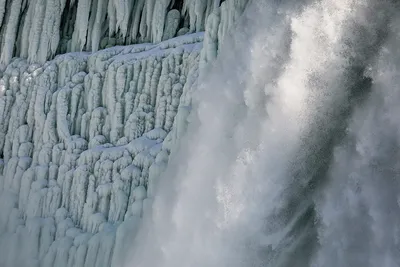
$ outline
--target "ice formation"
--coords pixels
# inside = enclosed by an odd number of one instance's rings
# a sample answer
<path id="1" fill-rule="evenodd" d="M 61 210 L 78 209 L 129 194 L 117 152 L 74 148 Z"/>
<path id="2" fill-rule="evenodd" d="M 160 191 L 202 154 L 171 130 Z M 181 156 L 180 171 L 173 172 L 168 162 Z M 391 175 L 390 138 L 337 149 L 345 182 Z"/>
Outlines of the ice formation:
<path id="1" fill-rule="evenodd" d="M 163 142 L 172 128 L 174 121 L 178 124 L 184 122 L 174 120 L 179 108 L 183 108 L 188 104 L 182 94 L 190 88 L 190 80 L 195 79 L 202 39 L 202 34 L 174 39 L 157 46 L 148 45 L 116 47 L 92 54 L 68 54 L 59 56 L 43 65 L 30 65 L 23 59 L 16 59 L 6 68 L 2 80 L 6 91 L 1 100 L 1 152 L 3 156 L 0 188 L 3 192 L 1 196 L 2 209 L 0 229 L 1 234 L 0 266 L 26 266 L 34 260 L 41 260 L 40 266 L 67 266 L 67 259 L 72 262 L 70 266 L 110 266 L 117 227 L 125 218 L 141 216 L 142 206 L 147 196 L 146 190 L 150 173 L 155 177 L 166 164 L 170 150 L 167 142 Z M 30 257 L 21 262 L 20 253 Z M 10 242 L 23 248 L 18 250 L 11 246 Z M 20 244 L 19 240 L 31 240 Z"/>
<path id="2" fill-rule="evenodd" d="M 173 8 L 180 1 L 112 1 L 98 0 L 60 1 L 54 0 L 0 1 L 1 44 L 0 99 L 0 267 L 7 267 L 82 267 L 120 267 L 128 244 L 132 241 L 142 216 L 144 207 L 151 206 L 155 183 L 168 164 L 169 155 L 184 132 L 191 107 L 191 95 L 199 75 L 207 64 L 214 60 L 223 37 L 243 10 L 247 1 L 184 1 L 180 10 Z"/>
<path id="3" fill-rule="evenodd" d="M 27 58 L 30 63 L 43 63 L 58 54 L 68 52 L 90 51 L 94 52 L 111 46 L 151 42 L 156 43 L 182 34 L 204 31 L 207 19 L 211 14 L 220 12 L 224 21 L 229 24 L 242 10 L 247 0 L 230 0 L 220 6 L 220 0 L 82 0 L 18 0 L 12 1 L 0 0 L 0 65 L 8 64 L 13 56 Z"/>

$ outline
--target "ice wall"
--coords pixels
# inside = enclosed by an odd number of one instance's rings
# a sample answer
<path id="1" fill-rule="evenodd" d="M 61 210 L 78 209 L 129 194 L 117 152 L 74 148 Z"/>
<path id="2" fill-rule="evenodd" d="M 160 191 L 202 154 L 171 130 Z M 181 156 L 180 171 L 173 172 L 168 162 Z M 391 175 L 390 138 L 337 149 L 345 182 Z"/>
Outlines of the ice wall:
<path id="1" fill-rule="evenodd" d="M 219 1 L 188 1 L 183 3 L 182 12 L 197 16 L 202 9 L 205 13 L 191 21 L 192 28 L 183 31 L 174 38 L 176 32 L 158 28 L 154 31 L 165 40 L 157 44 L 145 43 L 126 46 L 114 46 L 95 52 L 79 52 L 83 50 L 96 50 L 105 46 L 92 47 L 88 45 L 107 39 L 105 47 L 115 45 L 114 37 L 121 33 L 120 27 L 108 37 L 108 30 L 98 35 L 97 21 L 108 21 L 105 29 L 112 18 L 107 11 L 116 9 L 116 4 L 130 4 L 125 2 L 87 1 L 0 1 L 1 42 L 0 99 L 0 267 L 98 266 L 120 266 L 126 249 L 134 237 L 144 208 L 151 204 L 154 193 L 154 185 L 168 163 L 169 155 L 185 131 L 191 106 L 191 94 L 203 69 L 215 59 L 224 37 L 244 9 L 247 0 L 224 1 L 219 8 Z M 136 1 L 130 5 L 144 5 L 143 10 L 133 8 L 126 26 L 130 29 L 135 26 L 133 20 L 153 4 L 157 10 L 170 8 L 176 4 L 159 1 Z M 176 23 L 177 11 L 166 13 L 166 23 Z M 154 41 L 149 39 L 125 39 L 119 43 Z M 45 61 L 64 50 L 77 52 L 59 55 L 49 61 Z M 102 20 L 94 20 L 93 15 L 100 13 Z M 61 48 L 67 36 L 68 48 Z M 203 30 L 205 26 L 205 32 L 182 34 Z M 73 25 L 88 25 L 87 29 Z M 120 13 L 128 9 L 120 6 Z M 114 25 L 126 25 L 120 21 Z M 101 5 L 110 7 L 104 10 Z"/>
<path id="2" fill-rule="evenodd" d="M 174 139 L 168 135 L 175 121 L 178 125 L 183 121 L 173 120 L 179 108 L 185 108 L 185 95 L 196 77 L 202 38 L 202 33 L 170 40 L 157 46 L 143 45 L 111 48 L 91 55 L 82 53 L 61 55 L 43 65 L 29 65 L 24 59 L 15 59 L 7 68 L 1 81 L 5 91 L 0 103 L 1 117 L 0 152 L 2 156 L 2 174 L 0 178 L 1 201 L 0 240 L 0 266 L 26 266 L 37 259 L 41 266 L 103 266 L 110 266 L 116 233 L 121 222 L 129 218 L 140 217 L 147 193 L 148 183 L 166 165 L 170 149 L 165 139 Z"/>
<path id="3" fill-rule="evenodd" d="M 122 45 L 151 42 L 155 43 L 188 33 L 204 31 L 208 15 L 220 11 L 220 0 L 82 0 L 18 0 L 12 1 L 0 0 L 0 64 L 8 64 L 13 56 L 27 58 L 30 63 L 35 62 L 43 63 L 58 54 L 67 52 L 94 51 L 117 45 Z M 226 23 L 230 23 L 248 0 L 224 1 L 221 6 L 222 16 L 226 18 Z"/>

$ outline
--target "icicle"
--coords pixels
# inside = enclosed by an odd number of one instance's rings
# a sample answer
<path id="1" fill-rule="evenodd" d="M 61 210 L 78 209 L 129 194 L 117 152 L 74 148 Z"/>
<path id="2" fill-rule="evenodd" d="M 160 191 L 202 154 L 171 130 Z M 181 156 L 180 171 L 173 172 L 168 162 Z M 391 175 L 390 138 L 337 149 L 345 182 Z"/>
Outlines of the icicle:
<path id="1" fill-rule="evenodd" d="M 37 0 L 36 2 L 34 11 L 32 15 L 32 23 L 30 27 L 31 28 L 26 30 L 28 31 L 22 31 L 26 34 L 29 34 L 29 38 L 30 39 L 26 40 L 29 44 L 28 53 L 28 60 L 31 62 L 37 62 L 38 58 L 38 53 L 39 49 L 40 41 L 45 14 L 45 0 Z M 22 40 L 24 41 L 24 37 Z M 26 22 L 29 23 L 29 21 Z"/>
<path id="2" fill-rule="evenodd" d="M 3 21 L 6 9 L 6 6 L 7 0 L 0 0 L 0 28 L 1 28 Z"/>
<path id="3" fill-rule="evenodd" d="M 136 0 L 135 5 L 132 12 L 133 20 L 132 22 L 130 34 L 131 38 L 131 42 L 134 43 L 138 40 L 137 39 L 139 31 L 141 14 L 144 7 L 145 0 Z"/>
<path id="4" fill-rule="evenodd" d="M 88 27 L 89 17 L 91 5 L 91 0 L 79 0 L 78 3 L 76 19 L 75 23 L 75 27 L 71 42 L 72 42 L 72 51 L 83 51 L 83 49 L 86 43 L 86 39 L 88 32 Z"/>
<path id="5" fill-rule="evenodd" d="M 19 24 L 20 13 L 21 11 L 22 0 L 13 0 L 10 8 L 11 12 L 11 13 L 8 20 L 6 25 L 6 29 L 4 37 L 3 37 L 5 41 L 3 46 L 1 50 L 0 64 L 8 64 L 13 56 L 14 50 L 14 46 L 16 41 L 18 24 Z M 0 9 L 0 16 L 2 16 L 1 11 L 1 6 Z M 1 19 L 0 22 L 1 24 Z"/>
<path id="6" fill-rule="evenodd" d="M 38 55 L 38 59 L 37 57 L 38 62 L 44 63 L 47 59 L 53 57 L 56 52 L 60 38 L 60 32 L 59 32 L 61 21 L 61 15 L 64 9 L 65 3 L 66 0 L 47 0 L 46 5 L 46 10 L 44 19 L 43 24 L 43 29 L 41 35 L 39 48 Z"/>
<path id="7" fill-rule="evenodd" d="M 109 0 L 108 3 L 107 9 L 107 13 L 109 18 L 109 34 L 108 32 L 109 37 L 113 36 L 116 31 L 117 18 L 116 17 L 116 8 L 113 0 Z"/>
<path id="8" fill-rule="evenodd" d="M 100 45 L 101 35 L 101 29 L 105 19 L 107 10 L 106 7 L 108 4 L 108 0 L 98 0 L 94 24 L 92 32 L 92 37 L 91 50 L 94 52 L 98 51 Z"/>
<path id="9" fill-rule="evenodd" d="M 28 51 L 30 42 L 29 41 L 30 31 L 34 17 L 35 13 L 35 9 L 37 0 L 33 0 L 29 2 L 29 3 L 27 12 L 23 26 L 21 37 L 21 42 L 20 47 L 21 45 L 20 52 L 20 56 L 26 58 L 28 57 Z"/>
<path id="10" fill-rule="evenodd" d="M 152 40 L 153 36 L 152 35 L 152 26 L 153 20 L 152 22 L 153 17 L 154 7 L 155 7 L 155 3 L 159 1 L 160 0 L 146 0 L 145 3 L 145 8 L 142 12 L 146 12 L 145 21 L 146 34 L 144 35 L 145 39 L 143 40 Z M 166 0 L 161 0 L 164 1 Z"/>
<path id="11" fill-rule="evenodd" d="M 123 38 L 125 38 L 128 32 L 128 24 L 130 19 L 131 11 L 135 3 L 135 0 L 114 0 L 114 2 L 116 9 L 116 15 L 117 19 L 116 23 L 116 27 L 117 31 L 119 29 L 121 33 Z"/>
<path id="12" fill-rule="evenodd" d="M 152 26 L 151 24 L 152 30 L 152 34 L 151 34 L 153 42 L 159 42 L 162 40 L 165 22 L 165 18 L 167 13 L 167 8 L 170 3 L 170 0 L 160 0 L 155 2 L 152 20 Z"/>

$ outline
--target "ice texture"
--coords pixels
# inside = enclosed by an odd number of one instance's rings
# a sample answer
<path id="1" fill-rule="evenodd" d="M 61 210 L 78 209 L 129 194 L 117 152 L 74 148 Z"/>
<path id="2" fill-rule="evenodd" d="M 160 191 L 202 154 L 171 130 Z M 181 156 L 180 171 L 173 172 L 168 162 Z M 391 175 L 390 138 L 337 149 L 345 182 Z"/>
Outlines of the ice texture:
<path id="1" fill-rule="evenodd" d="M 181 11 L 171 9 L 170 1 L 116 1 L 94 0 L 64 1 L 44 0 L 18 1 L 0 1 L 1 44 L 0 97 L 0 267 L 60 267 L 96 267 L 121 266 L 124 256 L 138 229 L 145 208 L 151 206 L 159 176 L 167 168 L 169 157 L 185 132 L 191 107 L 191 96 L 196 87 L 200 72 L 214 60 L 226 25 L 220 18 L 223 8 L 236 9 L 228 0 L 220 6 L 212 1 L 205 2 L 196 9 L 195 27 L 175 38 L 183 15 L 188 17 L 194 7 L 189 1 Z M 157 24 L 147 25 L 157 17 Z M 211 22 L 205 22 L 207 13 Z M 122 35 L 126 39 L 116 41 Z M 121 45 L 138 42 L 142 44 Z"/>
<path id="2" fill-rule="evenodd" d="M 232 0 L 223 2 L 220 7 L 219 0 L 203 0 L 199 1 L 187 0 L 86 0 L 18 0 L 12 1 L 0 0 L 0 65 L 8 65 L 13 57 L 27 58 L 29 63 L 44 63 L 59 53 L 89 51 L 95 52 L 99 50 L 117 45 L 125 45 L 141 43 L 157 43 L 185 33 L 201 32 L 205 30 L 207 18 L 212 14 L 220 12 L 222 16 L 226 16 L 226 23 L 229 24 L 236 15 L 242 13 L 244 4 L 249 0 Z"/>

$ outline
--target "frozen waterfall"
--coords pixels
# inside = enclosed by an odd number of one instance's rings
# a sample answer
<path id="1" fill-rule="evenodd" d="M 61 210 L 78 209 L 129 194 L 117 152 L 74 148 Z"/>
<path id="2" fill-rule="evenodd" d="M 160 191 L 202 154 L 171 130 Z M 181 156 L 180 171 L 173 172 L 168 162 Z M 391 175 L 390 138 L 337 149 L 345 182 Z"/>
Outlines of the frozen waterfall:
<path id="1" fill-rule="evenodd" d="M 400 4 L 392 0 L 225 0 L 124 0 L 0 0 L 0 267 L 297 267 L 400 267 L 400 118 L 399 113 L 400 89 Z"/>

